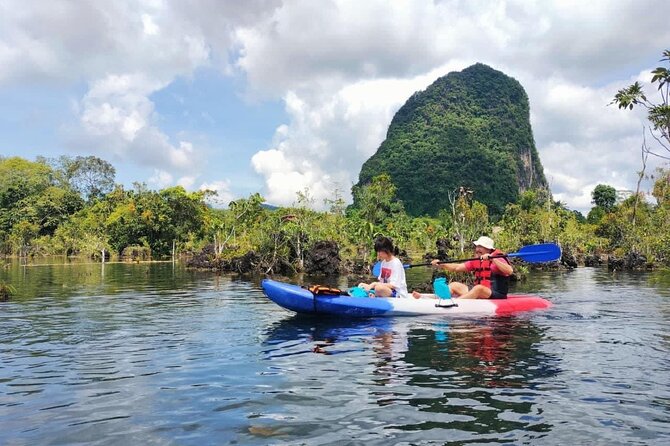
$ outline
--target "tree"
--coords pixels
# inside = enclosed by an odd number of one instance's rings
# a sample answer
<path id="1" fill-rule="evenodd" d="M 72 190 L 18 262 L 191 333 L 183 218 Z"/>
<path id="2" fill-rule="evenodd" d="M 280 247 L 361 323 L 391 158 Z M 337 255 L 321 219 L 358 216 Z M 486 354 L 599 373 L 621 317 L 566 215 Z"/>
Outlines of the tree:
<path id="1" fill-rule="evenodd" d="M 586 221 L 591 224 L 596 224 L 600 223 L 603 218 L 606 214 L 602 207 L 598 206 L 594 206 L 589 212 L 587 215 Z"/>
<path id="2" fill-rule="evenodd" d="M 601 208 L 606 212 L 611 212 L 613 209 L 616 202 L 617 197 L 617 193 L 615 188 L 611 186 L 603 184 L 598 184 L 592 192 L 592 203 Z"/>
<path id="3" fill-rule="evenodd" d="M 362 218 L 373 225 L 379 225 L 386 219 L 392 215 L 403 211 L 403 204 L 396 199 L 396 193 L 397 189 L 391 179 L 390 175 L 385 173 L 372 178 L 371 183 L 360 186 L 354 186 L 352 190 L 354 199 L 354 207 L 359 210 Z"/>
<path id="4" fill-rule="evenodd" d="M 40 235 L 53 235 L 57 227 L 82 208 L 84 204 L 81 197 L 71 189 L 53 186 L 48 188 L 39 195 L 30 200 L 30 208 L 34 211 L 37 222 L 40 228 Z"/>
<path id="5" fill-rule="evenodd" d="M 184 242 L 192 235 L 202 236 L 204 232 L 204 215 L 206 207 L 204 203 L 204 192 L 198 192 L 188 193 L 180 186 L 165 189 L 159 192 L 148 190 L 140 184 L 136 191 L 128 193 L 127 198 L 117 204 L 106 220 L 106 229 L 109 235 L 109 244 L 120 253 L 128 246 L 137 245 L 149 247 L 154 255 L 162 256 L 167 255 L 172 251 L 174 244 Z"/>
<path id="6" fill-rule="evenodd" d="M 670 160 L 670 70 L 665 67 L 658 67 L 652 71 L 652 75 L 651 84 L 658 84 L 658 91 L 660 98 L 660 102 L 654 102 L 648 99 L 644 92 L 642 85 L 638 82 L 618 91 L 611 104 L 617 104 L 620 109 L 627 109 L 631 110 L 636 106 L 644 107 L 647 111 L 647 118 L 651 125 L 650 133 L 657 142 L 668 154 L 655 152 L 650 148 L 647 150 L 653 155 Z M 670 50 L 665 50 L 662 54 L 661 62 L 667 62 L 670 66 Z"/>
<path id="7" fill-rule="evenodd" d="M 465 244 L 488 232 L 488 213 L 486 205 L 477 201 L 472 199 L 473 192 L 465 187 L 461 187 L 448 194 L 448 198 L 451 205 L 450 226 L 456 237 L 459 241 L 460 249 L 460 253 L 463 254 L 465 250 Z"/>
<path id="8" fill-rule="evenodd" d="M 243 232 L 245 227 L 251 226 L 251 223 L 261 215 L 263 211 L 263 204 L 266 200 L 258 193 L 254 193 L 245 199 L 243 198 L 229 202 L 228 210 L 215 214 L 211 220 L 211 229 L 213 234 L 215 254 L 220 255 L 232 240 L 233 244 L 239 232 Z"/>
<path id="9" fill-rule="evenodd" d="M 570 211 L 573 213 L 577 222 L 581 224 L 582 223 L 586 223 L 587 221 L 586 217 L 579 211 L 575 210 Z"/>
<path id="10" fill-rule="evenodd" d="M 33 162 L 17 157 L 0 160 L 0 231 L 8 235 L 16 223 L 29 219 L 33 224 L 37 218 L 33 203 L 41 194 L 51 186 L 52 170 L 48 165 L 37 162 Z"/>
<path id="11" fill-rule="evenodd" d="M 9 237 L 9 241 L 15 252 L 21 256 L 25 256 L 27 255 L 32 241 L 38 236 L 39 226 L 33 223 L 26 221 L 21 221 L 12 227 Z"/>
<path id="12" fill-rule="evenodd" d="M 612 102 L 620 108 L 631 110 L 638 105 L 647 109 L 647 118 L 651 126 L 649 133 L 658 144 L 660 149 L 650 147 L 647 143 L 646 138 L 647 128 L 643 126 L 643 140 L 641 148 L 642 168 L 638 173 L 638 179 L 633 210 L 631 218 L 633 226 L 635 226 L 638 206 L 640 202 L 640 186 L 645 174 L 647 159 L 650 154 L 670 161 L 670 69 L 663 67 L 658 67 L 652 71 L 651 84 L 658 84 L 658 91 L 660 98 L 660 102 L 654 102 L 648 99 L 639 81 L 618 91 Z M 670 50 L 665 50 L 660 61 L 670 63 Z"/>
<path id="13" fill-rule="evenodd" d="M 348 211 L 348 232 L 356 242 L 358 251 L 364 258 L 368 256 L 372 246 L 373 238 L 381 233 L 385 223 L 404 213 L 403 203 L 396 199 L 396 187 L 387 173 L 380 175 L 373 177 L 370 183 L 352 187 L 354 203 Z"/>
<path id="14" fill-rule="evenodd" d="M 659 207 L 670 207 L 670 170 L 660 168 L 656 171 L 658 172 L 654 186 L 652 194 L 657 201 Z"/>
<path id="15" fill-rule="evenodd" d="M 115 183 L 115 168 L 108 162 L 94 156 L 89 156 L 85 157 L 79 156 L 73 158 L 65 156 L 61 156 L 58 161 L 65 181 L 84 198 L 89 201 L 99 198 L 113 190 Z"/>
<path id="16" fill-rule="evenodd" d="M 330 213 L 335 215 L 342 216 L 344 215 L 347 207 L 344 198 L 342 197 L 342 193 L 340 189 L 336 187 L 333 192 L 332 198 L 324 198 L 324 205 L 328 206 Z"/>

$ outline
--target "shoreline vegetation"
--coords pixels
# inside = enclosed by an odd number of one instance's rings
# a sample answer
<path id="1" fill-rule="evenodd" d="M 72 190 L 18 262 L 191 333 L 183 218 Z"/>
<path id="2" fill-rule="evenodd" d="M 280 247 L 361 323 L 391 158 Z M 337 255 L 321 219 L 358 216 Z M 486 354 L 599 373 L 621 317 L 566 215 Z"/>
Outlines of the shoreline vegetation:
<path id="1" fill-rule="evenodd" d="M 388 175 L 378 175 L 369 184 L 354 189 L 356 207 L 346 205 L 339 191 L 323 203 L 327 210 L 317 211 L 308 190 L 299 193 L 292 207 L 268 207 L 259 193 L 234 201 L 224 210 L 210 205 L 217 196 L 211 191 L 188 192 L 179 186 L 155 191 L 137 182 L 130 191 L 114 183 L 112 165 L 96 158 L 29 161 L 16 157 L 0 159 L 0 251 L 4 256 L 33 257 L 60 255 L 94 260 L 139 262 L 149 260 L 179 259 L 191 267 L 227 272 L 290 275 L 301 273 L 328 275 L 341 274 L 368 274 L 370 265 L 374 263 L 373 240 L 378 235 L 390 236 L 401 250 L 400 259 L 409 263 L 437 258 L 442 260 L 465 257 L 471 252 L 470 242 L 482 234 L 492 235 L 501 250 L 511 252 L 524 245 L 546 242 L 556 242 L 564 249 L 561 261 L 543 268 L 607 265 L 612 269 L 646 269 L 670 265 L 670 234 L 666 226 L 670 218 L 670 170 L 658 170 L 653 190 L 654 204 L 634 195 L 620 201 L 612 187 L 600 184 L 593 191 L 594 207 L 586 217 L 554 200 L 547 190 L 530 190 L 523 192 L 517 202 L 508 204 L 502 216 L 492 221 L 485 205 L 473 199 L 471 191 L 461 187 L 455 191 L 451 209 L 443 209 L 435 216 L 412 217 L 405 212 L 403 203 L 396 198 L 396 188 Z M 85 175 L 76 168 L 66 169 L 73 164 L 86 167 Z"/>

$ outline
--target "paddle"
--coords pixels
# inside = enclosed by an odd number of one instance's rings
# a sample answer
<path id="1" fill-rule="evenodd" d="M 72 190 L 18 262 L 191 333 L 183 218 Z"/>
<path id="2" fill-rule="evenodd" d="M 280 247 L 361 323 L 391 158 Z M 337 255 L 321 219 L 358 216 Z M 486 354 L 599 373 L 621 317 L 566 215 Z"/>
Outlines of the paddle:
<path id="1" fill-rule="evenodd" d="M 518 257 L 527 262 L 534 263 L 540 263 L 558 260 L 561 256 L 561 250 L 558 245 L 551 243 L 543 243 L 545 244 L 528 245 L 521 248 L 518 252 L 501 255 L 492 256 L 489 258 Z M 479 260 L 479 256 L 473 258 L 442 261 L 438 263 L 460 263 L 472 260 Z M 381 271 L 381 261 L 375 264 L 372 269 L 373 275 L 378 277 Z M 429 266 L 433 263 L 421 263 L 419 264 L 407 264 L 403 265 L 404 269 L 422 266 Z"/>

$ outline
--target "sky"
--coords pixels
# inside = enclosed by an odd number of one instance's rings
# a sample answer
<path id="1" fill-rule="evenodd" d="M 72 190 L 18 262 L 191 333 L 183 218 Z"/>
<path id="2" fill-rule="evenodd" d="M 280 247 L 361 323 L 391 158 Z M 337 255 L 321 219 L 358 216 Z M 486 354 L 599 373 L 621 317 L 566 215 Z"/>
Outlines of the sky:
<path id="1" fill-rule="evenodd" d="M 554 198 L 584 212 L 591 208 L 591 190 L 601 182 L 619 189 L 635 189 L 644 121 L 643 110 L 625 111 L 608 105 L 617 90 L 639 79 L 653 100 L 654 90 L 648 83 L 664 49 L 670 48 L 670 3 L 666 0 L 517 1 L 449 0 L 436 1 L 222 0 L 176 1 L 0 0 L 0 156 L 99 156 L 115 165 L 118 183 L 146 182 L 152 189 L 182 184 L 187 190 L 216 189 L 220 204 L 259 191 L 271 205 L 289 205 L 296 202 L 296 192 L 307 189 L 317 205 L 341 192 L 347 200 L 364 161 L 379 148 L 393 115 L 413 93 L 424 89 L 439 77 L 481 61 L 517 79 L 528 93 L 535 140 Z M 648 172 L 663 164 L 660 159 L 649 159 Z"/>

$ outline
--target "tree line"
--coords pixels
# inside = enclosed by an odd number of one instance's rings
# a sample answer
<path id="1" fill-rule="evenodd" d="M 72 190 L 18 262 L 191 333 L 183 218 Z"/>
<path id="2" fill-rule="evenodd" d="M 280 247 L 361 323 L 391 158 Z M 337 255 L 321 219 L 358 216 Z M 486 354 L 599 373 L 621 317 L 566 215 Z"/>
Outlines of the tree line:
<path id="1" fill-rule="evenodd" d="M 258 193 L 231 202 L 226 209 L 217 209 L 207 204 L 214 191 L 189 192 L 178 186 L 154 191 L 137 182 L 130 190 L 115 183 L 115 170 L 109 163 L 96 157 L 85 157 L 29 160 L 15 157 L 0 159 L 0 250 L 5 256 L 66 255 L 101 259 L 108 255 L 121 255 L 129 249 L 146 251 L 156 260 L 177 253 L 196 253 L 209 246 L 211 258 L 232 259 L 252 253 L 266 271 L 304 272 L 308 254 L 318 242 L 328 241 L 337 246 L 337 254 L 346 262 L 369 262 L 373 256 L 372 239 L 381 234 L 391 237 L 408 258 L 417 259 L 427 254 L 457 257 L 469 250 L 469 242 L 482 234 L 493 235 L 501 249 L 514 250 L 523 245 L 550 241 L 559 243 L 567 251 L 579 257 L 607 254 L 622 256 L 633 252 L 643 256 L 651 263 L 670 264 L 670 234 L 667 224 L 670 219 L 670 170 L 660 170 L 654 174 L 653 203 L 634 195 L 621 201 L 612 186 L 598 185 L 592 193 L 594 206 L 586 217 L 556 201 L 544 189 L 523 192 L 517 201 L 506 206 L 503 216 L 493 221 L 485 205 L 473 199 L 472 190 L 457 188 L 448 197 L 449 207 L 440 211 L 436 217 L 412 217 L 406 212 L 389 175 L 383 174 L 373 178 L 369 184 L 354 188 L 357 207 L 347 206 L 338 191 L 325 204 L 327 211 L 316 211 L 308 190 L 298 193 L 293 207 L 269 207 Z"/>

